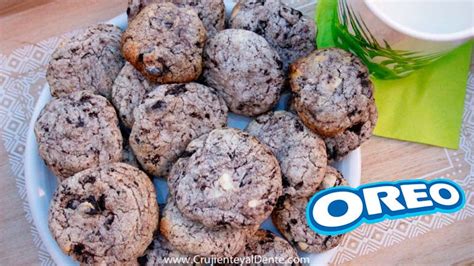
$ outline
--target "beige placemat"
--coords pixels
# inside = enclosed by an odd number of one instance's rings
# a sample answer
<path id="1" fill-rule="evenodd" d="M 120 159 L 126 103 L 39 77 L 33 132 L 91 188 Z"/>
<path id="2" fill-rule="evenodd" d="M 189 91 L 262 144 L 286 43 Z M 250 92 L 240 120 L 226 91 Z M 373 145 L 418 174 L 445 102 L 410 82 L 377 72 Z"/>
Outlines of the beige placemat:
<path id="1" fill-rule="evenodd" d="M 11 172 L 15 176 L 19 196 L 23 201 L 23 208 L 26 214 L 26 218 L 31 225 L 31 232 L 34 242 L 38 249 L 39 259 L 43 265 L 50 265 L 54 263 L 45 248 L 32 221 L 26 193 L 23 166 L 23 157 L 29 123 L 35 103 L 41 90 L 45 84 L 45 70 L 51 54 L 60 41 L 61 37 L 55 37 L 32 45 L 28 45 L 16 50 L 9 55 L 0 55 L 0 132 L 3 144 L 8 156 Z M 462 132 L 460 149 L 455 151 L 444 149 L 451 165 L 438 169 L 433 169 L 433 172 L 422 177 L 428 179 L 440 177 L 446 177 L 454 180 L 466 191 L 466 206 L 461 211 L 451 214 L 439 214 L 399 220 L 392 220 L 370 225 L 363 225 L 346 236 L 332 262 L 338 264 L 350 261 L 356 257 L 372 253 L 382 248 L 394 245 L 464 219 L 474 216 L 474 199 L 473 195 L 474 187 L 474 77 L 471 72 L 469 79 L 465 105 L 464 120 Z M 381 180 L 393 180 L 388 176 Z M 309 7 L 307 12 L 311 12 L 313 8 Z"/>

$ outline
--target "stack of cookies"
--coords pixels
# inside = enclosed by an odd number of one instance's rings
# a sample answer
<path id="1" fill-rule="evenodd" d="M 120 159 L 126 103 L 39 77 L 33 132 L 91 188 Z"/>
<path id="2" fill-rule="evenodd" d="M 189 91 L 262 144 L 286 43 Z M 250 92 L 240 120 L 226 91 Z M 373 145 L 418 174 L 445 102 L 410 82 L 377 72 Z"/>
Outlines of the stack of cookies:
<path id="1" fill-rule="evenodd" d="M 337 49 L 315 49 L 316 28 L 312 20 L 277 0 L 241 0 L 235 7 L 225 29 L 225 9 L 223 0 L 129 0 L 129 26 L 124 32 L 112 25 L 95 25 L 66 41 L 54 52 L 47 71 L 47 78 L 53 98 L 39 115 L 35 129 L 40 154 L 48 167 L 60 181 L 50 206 L 49 219 L 50 230 L 62 250 L 83 264 L 134 264 L 161 265 L 165 258 L 211 258 L 260 256 L 285 259 L 297 258 L 296 249 L 317 253 L 336 247 L 342 236 L 321 236 L 310 229 L 305 218 L 305 209 L 310 197 L 322 189 L 348 184 L 341 174 L 327 163 L 342 158 L 369 138 L 377 120 L 372 84 L 366 67 L 353 54 Z M 166 206 L 158 207 L 152 178 L 165 178 L 170 189 Z M 228 112 L 255 118 L 244 131 L 227 127 Z M 292 99 L 287 111 L 274 111 L 284 90 L 292 90 Z M 284 238 L 258 228 L 269 216 Z"/>

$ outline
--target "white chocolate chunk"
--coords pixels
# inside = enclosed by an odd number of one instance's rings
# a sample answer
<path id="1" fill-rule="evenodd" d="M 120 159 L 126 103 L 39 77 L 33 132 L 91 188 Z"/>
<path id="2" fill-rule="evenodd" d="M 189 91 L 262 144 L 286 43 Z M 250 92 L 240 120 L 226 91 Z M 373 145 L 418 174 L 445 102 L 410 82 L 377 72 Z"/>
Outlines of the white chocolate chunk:
<path id="1" fill-rule="evenodd" d="M 232 190 L 234 188 L 233 183 L 232 176 L 227 173 L 223 173 L 219 179 L 219 183 L 223 190 L 224 189 L 226 191 Z"/>
<path id="2" fill-rule="evenodd" d="M 251 199 L 248 203 L 248 206 L 252 208 L 254 208 L 260 205 L 261 203 L 261 201 L 259 200 L 254 200 L 256 199 L 252 200 Z"/>

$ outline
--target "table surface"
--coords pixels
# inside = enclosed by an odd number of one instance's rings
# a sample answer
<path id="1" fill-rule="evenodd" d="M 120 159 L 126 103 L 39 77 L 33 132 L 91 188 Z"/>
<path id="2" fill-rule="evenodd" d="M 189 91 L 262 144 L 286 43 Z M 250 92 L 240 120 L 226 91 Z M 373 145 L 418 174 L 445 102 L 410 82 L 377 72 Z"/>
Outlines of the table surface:
<path id="1" fill-rule="evenodd" d="M 75 29 L 101 21 L 107 20 L 123 12 L 126 8 L 126 0 L 0 0 L 0 46 L 2 54 L 7 55 L 16 49 L 29 44 L 35 44 L 42 40 L 68 32 Z M 474 218 L 469 217 L 393 245 L 380 248 L 374 252 L 354 258 L 349 264 L 410 264 L 414 263 L 429 264 L 472 264 L 474 260 Z M 385 180 L 394 180 L 433 175 L 449 168 L 452 164 L 451 160 L 458 152 L 430 146 L 375 137 L 362 146 L 362 183 Z M 4 146 L 0 144 L 0 205 L 2 209 L 0 213 L 0 265 L 21 264 L 27 265 L 39 264 L 38 251 L 34 243 L 39 240 L 33 239 L 30 229 L 30 224 L 25 217 L 22 201 L 18 195 L 16 181 L 10 170 L 9 161 Z M 464 175 L 469 171 L 469 165 L 459 165 Z"/>

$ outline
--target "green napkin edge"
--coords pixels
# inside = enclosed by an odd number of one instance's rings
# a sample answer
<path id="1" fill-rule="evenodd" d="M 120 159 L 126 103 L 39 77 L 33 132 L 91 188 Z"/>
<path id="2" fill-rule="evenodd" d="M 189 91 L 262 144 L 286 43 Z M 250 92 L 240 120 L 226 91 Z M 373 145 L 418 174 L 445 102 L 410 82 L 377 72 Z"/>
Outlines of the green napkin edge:
<path id="1" fill-rule="evenodd" d="M 464 77 L 460 78 L 458 81 L 462 82 L 461 88 L 462 97 L 458 97 L 458 101 L 462 101 L 456 110 L 451 111 L 451 115 L 455 116 L 452 124 L 456 125 L 450 130 L 444 130 L 445 136 L 439 137 L 439 135 L 433 136 L 424 135 L 422 140 L 418 136 L 414 136 L 402 131 L 388 131 L 383 129 L 379 118 L 379 122 L 374 130 L 374 135 L 389 138 L 414 142 L 455 149 L 459 149 L 460 133 L 462 126 L 462 118 L 464 110 L 464 105 L 466 88 L 469 75 L 470 60 L 474 41 L 469 41 L 451 52 L 431 65 L 417 71 L 402 80 L 415 78 L 418 72 L 425 72 L 430 71 L 439 64 L 446 64 L 456 56 L 460 56 L 464 53 L 466 54 L 464 62 L 461 62 L 457 69 L 457 73 L 465 73 Z M 316 40 L 318 48 L 327 48 L 335 46 L 334 28 L 336 24 L 337 14 L 337 0 L 319 0 L 316 6 L 315 15 L 315 22 L 318 27 L 318 32 Z M 381 80 L 371 77 L 377 89 L 375 90 L 376 104 L 380 112 L 380 104 L 377 104 L 377 100 L 383 92 L 381 92 L 385 82 L 404 82 L 400 80 L 390 81 Z M 390 88 L 383 88 L 386 90 L 390 90 Z"/>
<path id="2" fill-rule="evenodd" d="M 374 95 L 379 113 L 379 122 L 373 131 L 375 135 L 380 136 L 453 149 L 458 149 L 459 145 L 462 126 L 466 91 L 467 87 L 472 49 L 474 42 L 469 41 L 449 53 L 430 65 L 416 71 L 409 76 L 398 80 L 381 80 L 372 78 L 376 89 Z M 395 101 L 404 101 L 400 96 L 410 94 L 410 84 L 421 84 L 429 82 L 429 86 L 419 86 L 416 91 L 416 95 L 410 99 L 415 100 L 421 98 L 419 103 L 412 103 L 420 106 L 413 106 L 408 110 L 413 113 L 406 113 L 403 107 L 405 103 L 393 104 L 391 108 L 388 106 L 392 100 L 390 96 L 393 90 L 400 90 Z M 437 98 L 431 102 L 438 102 L 445 99 L 444 103 L 437 106 L 438 110 L 433 113 L 428 107 L 422 110 L 418 107 L 426 106 L 430 101 L 423 101 L 422 97 L 430 97 L 429 94 Z M 399 107 L 396 115 L 405 116 L 416 116 L 415 120 L 383 119 L 394 114 L 384 111 L 384 109 L 395 110 L 394 106 Z M 419 122 L 425 119 L 433 120 L 435 115 L 441 113 L 445 114 L 443 121 L 435 121 L 427 124 Z M 400 127 L 392 122 L 404 123 Z M 429 133 L 436 131 L 436 134 Z"/>
<path id="3" fill-rule="evenodd" d="M 319 0 L 316 5 L 315 15 L 316 19 L 315 21 L 318 30 L 316 40 L 318 48 L 325 48 L 334 47 L 335 43 L 333 33 L 333 27 L 336 23 L 335 20 L 337 17 L 337 0 Z M 330 25 L 323 27 L 318 27 L 318 25 Z"/>

